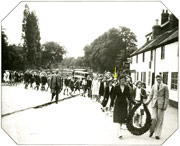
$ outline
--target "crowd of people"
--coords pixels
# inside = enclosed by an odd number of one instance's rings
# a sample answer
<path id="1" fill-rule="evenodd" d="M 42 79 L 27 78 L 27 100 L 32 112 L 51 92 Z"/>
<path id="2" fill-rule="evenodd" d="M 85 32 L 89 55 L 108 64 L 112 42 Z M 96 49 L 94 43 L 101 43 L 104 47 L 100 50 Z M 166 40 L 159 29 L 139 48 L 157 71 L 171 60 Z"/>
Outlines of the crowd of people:
<path id="1" fill-rule="evenodd" d="M 78 91 L 78 95 L 89 98 L 94 102 L 101 104 L 101 110 L 107 115 L 113 118 L 113 122 L 117 124 L 118 137 L 121 139 L 123 136 L 122 129 L 126 122 L 128 114 L 131 110 L 133 106 L 138 103 L 143 103 L 148 105 L 151 100 L 153 100 L 153 105 L 152 107 L 153 111 L 152 115 L 153 121 L 152 126 L 149 137 L 151 137 L 155 131 L 155 138 L 160 139 L 163 121 L 163 117 L 164 111 L 167 108 L 168 96 L 169 98 L 167 86 L 162 83 L 162 77 L 159 75 L 156 77 L 159 88 L 153 87 L 150 96 L 146 89 L 146 84 L 140 81 L 133 83 L 132 82 L 131 76 L 125 73 L 120 74 L 117 78 L 114 78 L 113 74 L 109 72 L 105 72 L 104 74 L 99 74 L 95 73 L 86 77 L 82 78 L 77 78 L 72 75 L 66 74 L 64 78 L 64 76 L 59 70 L 49 71 L 32 71 L 28 70 L 25 72 L 5 71 L 3 75 L 3 80 L 5 84 L 12 85 L 16 85 L 20 83 L 24 82 L 24 88 L 26 89 L 31 88 L 36 90 L 47 91 L 50 89 L 52 95 L 51 100 L 52 102 L 55 96 L 55 102 L 58 103 L 60 93 L 69 96 L 73 97 Z M 135 112 L 134 121 L 134 125 L 139 128 L 143 127 L 144 112 L 143 105 Z M 165 104 L 160 111 L 159 106 L 157 100 L 158 93 L 160 92 L 159 85 L 164 89 L 161 96 L 164 98 Z"/>
<path id="2" fill-rule="evenodd" d="M 3 72 L 3 76 L 2 80 L 5 86 L 6 85 L 11 85 L 9 86 L 13 85 L 16 85 L 23 82 L 23 72 L 21 71 L 22 72 L 15 71 L 7 70 Z"/>

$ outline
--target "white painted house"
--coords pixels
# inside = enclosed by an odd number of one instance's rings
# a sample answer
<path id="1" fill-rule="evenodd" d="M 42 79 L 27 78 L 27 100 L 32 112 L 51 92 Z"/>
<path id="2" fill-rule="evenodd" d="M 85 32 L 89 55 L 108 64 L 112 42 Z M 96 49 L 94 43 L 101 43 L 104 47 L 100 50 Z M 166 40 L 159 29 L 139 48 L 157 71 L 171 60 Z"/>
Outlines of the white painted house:
<path id="1" fill-rule="evenodd" d="M 146 87 L 148 91 L 150 91 L 152 86 L 155 82 L 155 76 L 160 73 L 163 77 L 163 82 L 168 85 L 170 93 L 170 104 L 173 106 L 178 107 L 178 64 L 179 56 L 178 35 L 178 20 L 173 14 L 169 14 L 168 11 L 164 12 L 164 9 L 161 15 L 161 25 L 158 25 L 158 20 L 156 20 L 156 25 L 152 27 L 152 32 L 146 35 L 147 42 L 141 47 L 137 50 L 131 54 L 131 59 L 132 61 L 130 65 L 131 75 L 133 82 L 140 80 L 146 83 Z"/>

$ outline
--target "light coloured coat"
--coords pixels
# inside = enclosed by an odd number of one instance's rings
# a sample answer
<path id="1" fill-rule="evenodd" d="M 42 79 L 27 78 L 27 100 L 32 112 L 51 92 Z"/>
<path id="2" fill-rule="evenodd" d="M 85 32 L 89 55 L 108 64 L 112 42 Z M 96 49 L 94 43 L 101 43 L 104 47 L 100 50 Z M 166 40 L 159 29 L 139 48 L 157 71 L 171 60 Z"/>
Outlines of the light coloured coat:
<path id="1" fill-rule="evenodd" d="M 157 84 L 153 85 L 151 92 L 147 101 L 148 104 L 152 99 L 151 105 L 153 109 L 156 105 L 157 102 L 158 108 L 159 109 L 166 110 L 168 105 L 169 99 L 169 93 L 168 86 L 165 84 L 161 83 L 159 88 L 159 92 L 158 90 L 158 86 Z"/>

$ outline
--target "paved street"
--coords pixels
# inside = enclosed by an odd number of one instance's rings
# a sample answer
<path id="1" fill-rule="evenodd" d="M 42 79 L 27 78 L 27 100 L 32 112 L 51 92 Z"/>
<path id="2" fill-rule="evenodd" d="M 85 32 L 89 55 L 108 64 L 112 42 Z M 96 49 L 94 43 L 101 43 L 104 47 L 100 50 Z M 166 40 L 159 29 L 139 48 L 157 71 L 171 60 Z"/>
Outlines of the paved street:
<path id="1" fill-rule="evenodd" d="M 116 133 L 116 125 L 112 121 L 112 117 L 106 116 L 100 109 L 101 105 L 89 99 L 84 97 L 78 96 L 65 100 L 61 101 L 57 104 L 54 103 L 40 108 L 32 108 L 41 105 L 42 105 L 50 101 L 51 96 L 49 91 L 47 92 L 36 91 L 31 89 L 25 90 L 21 84 L 19 87 L 14 87 L 2 86 L 2 115 L 6 115 L 8 113 L 12 113 L 12 114 L 2 117 L 2 126 L 5 131 L 19 144 L 138 144 L 159 145 L 176 130 L 178 117 L 177 119 L 178 111 L 170 106 L 165 114 L 163 131 L 161 140 L 157 140 L 153 138 L 149 138 L 147 133 L 141 136 L 135 136 L 126 130 L 123 131 L 125 137 L 121 140 L 118 139 Z M 66 96 L 60 95 L 60 100 Z M 18 111 L 20 112 L 13 113 L 14 111 Z"/>

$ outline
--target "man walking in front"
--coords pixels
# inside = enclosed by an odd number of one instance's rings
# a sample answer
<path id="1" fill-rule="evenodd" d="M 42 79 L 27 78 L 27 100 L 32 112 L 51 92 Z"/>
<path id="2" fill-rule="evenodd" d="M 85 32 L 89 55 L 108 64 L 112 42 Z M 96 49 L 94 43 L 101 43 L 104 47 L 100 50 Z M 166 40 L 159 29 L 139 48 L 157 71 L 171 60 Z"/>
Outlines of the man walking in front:
<path id="1" fill-rule="evenodd" d="M 153 85 L 151 92 L 148 99 L 147 98 L 146 104 L 149 104 L 152 99 L 152 124 L 150 129 L 150 133 L 149 137 L 152 137 L 155 132 L 155 137 L 156 139 L 160 139 L 163 123 L 164 115 L 164 111 L 167 109 L 169 97 L 169 92 L 168 87 L 167 85 L 162 83 L 162 77 L 159 75 L 157 75 L 156 78 L 157 84 Z"/>
<path id="2" fill-rule="evenodd" d="M 50 85 L 52 95 L 51 102 L 56 94 L 56 96 L 55 100 L 57 105 L 58 101 L 58 96 L 61 91 L 63 87 L 62 82 L 62 80 L 59 74 L 59 71 L 57 70 L 56 69 L 55 74 L 52 75 Z"/>

